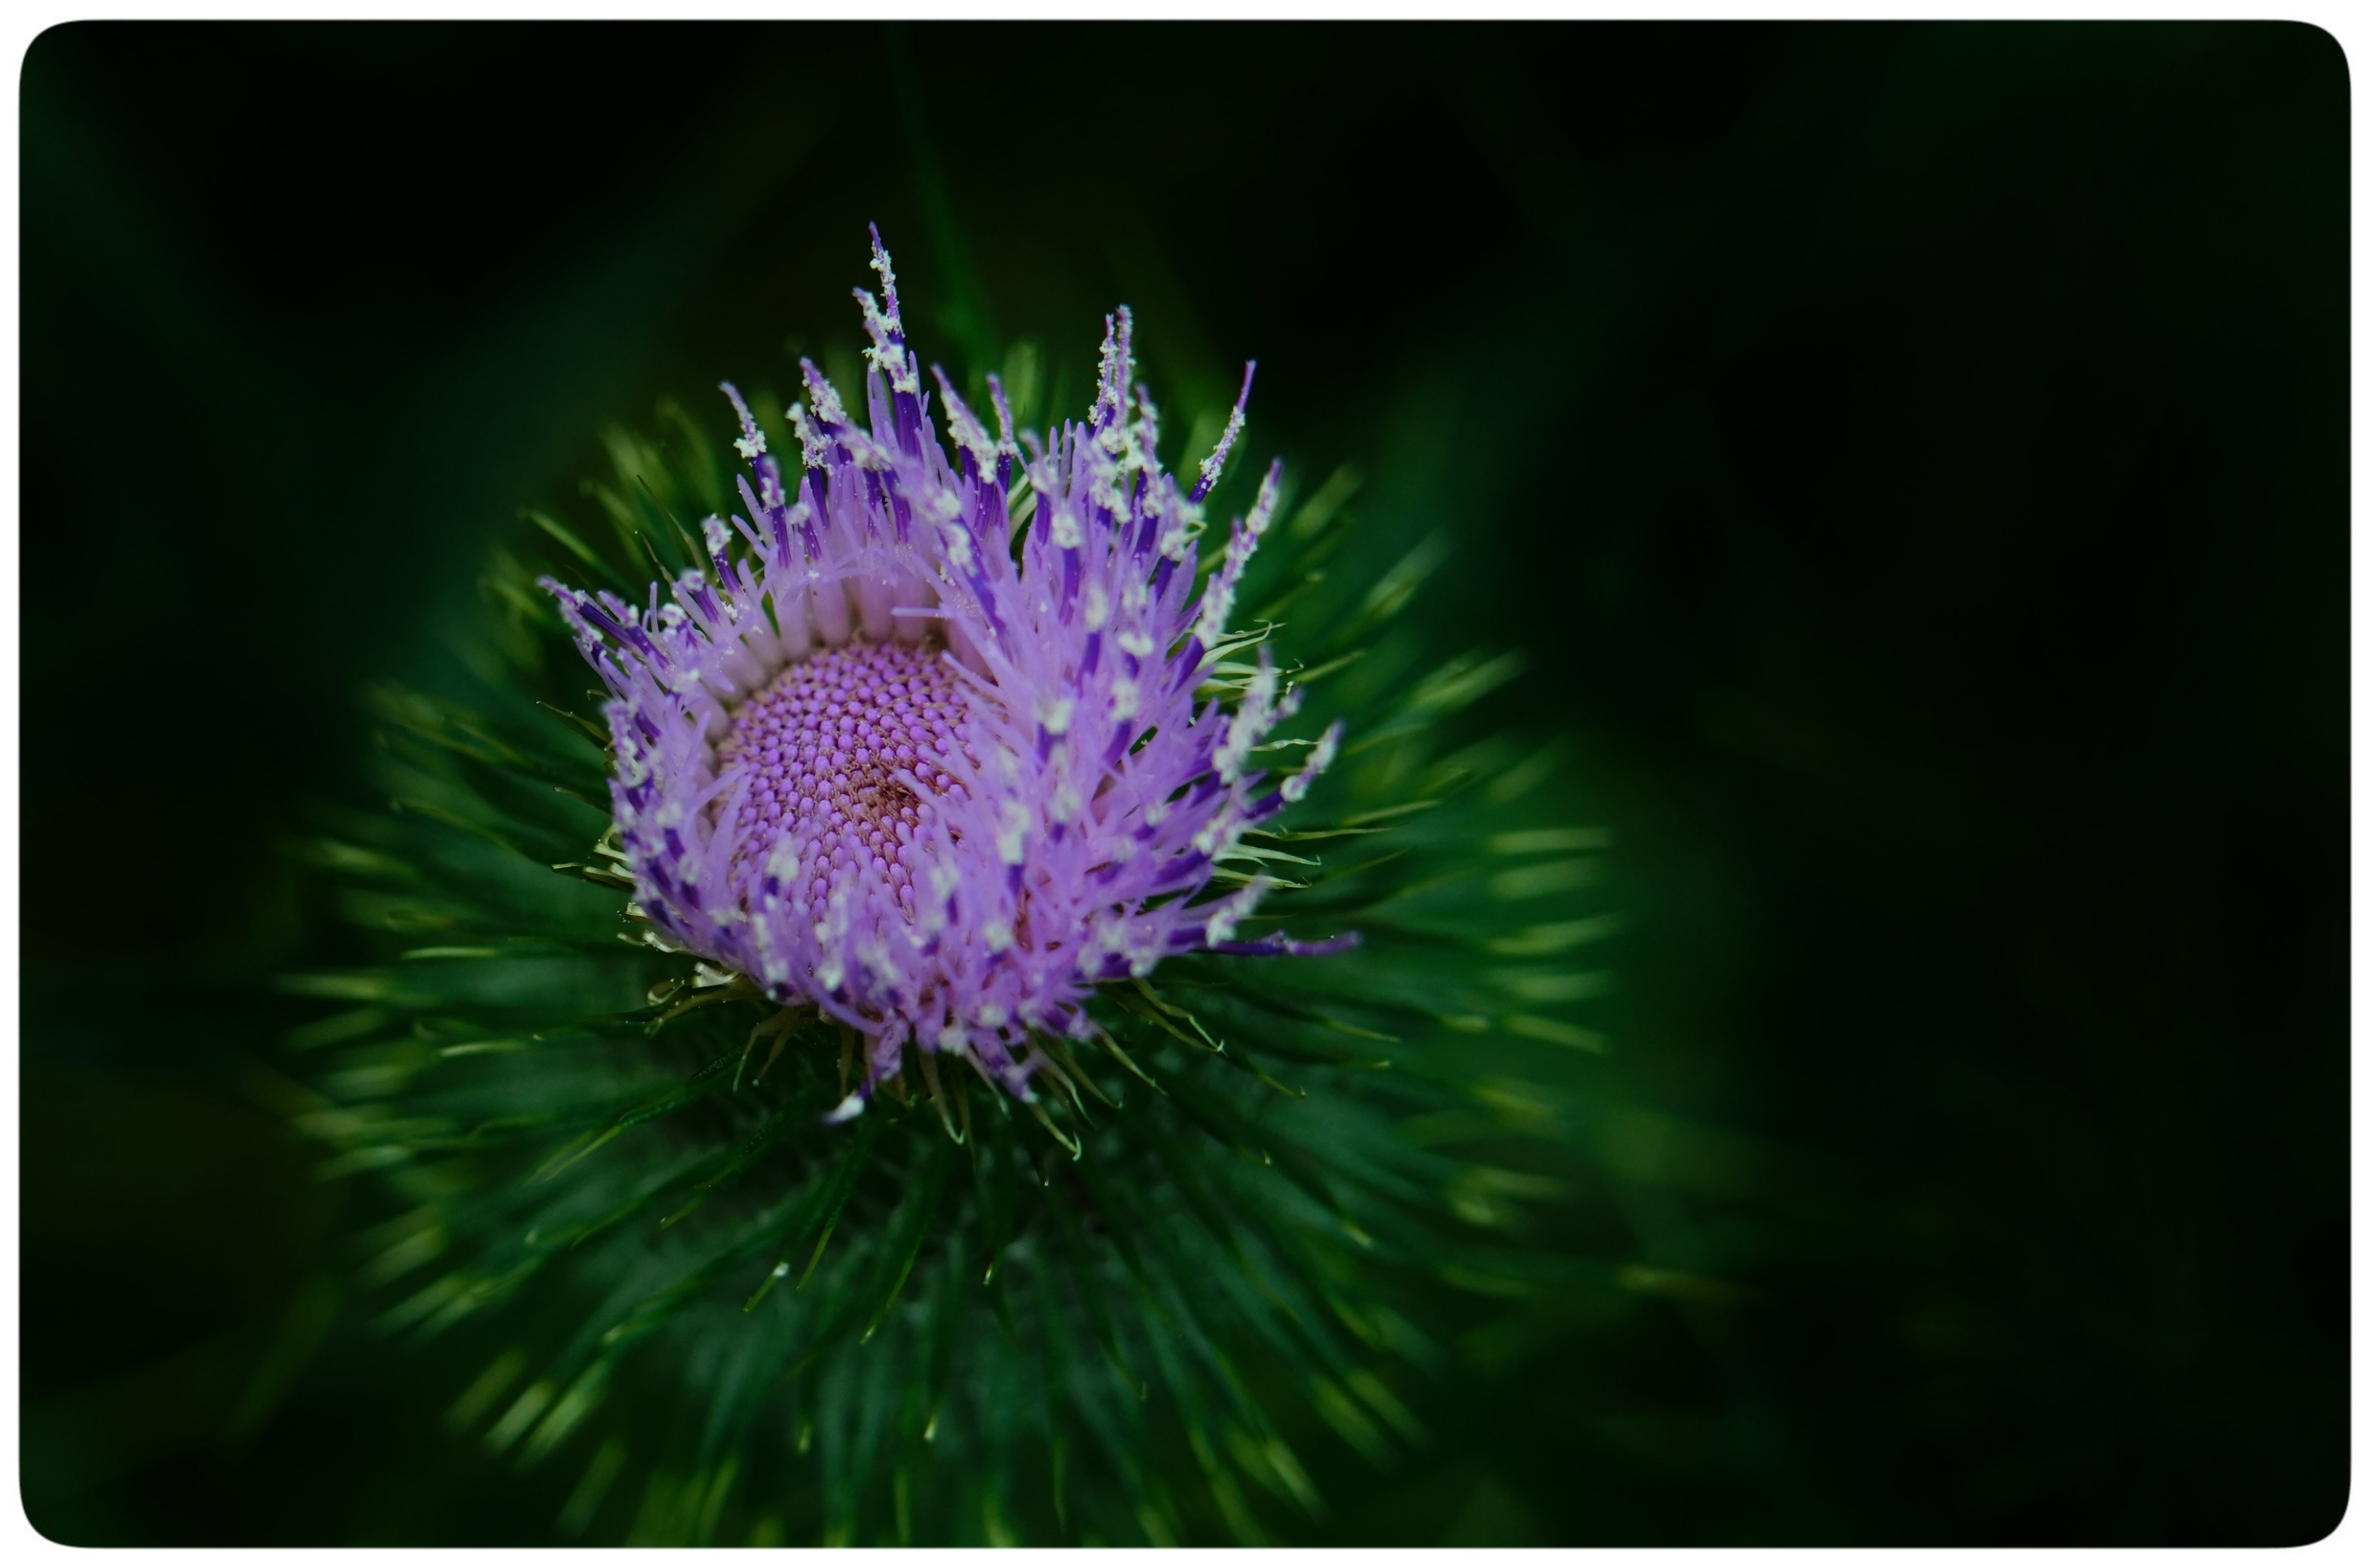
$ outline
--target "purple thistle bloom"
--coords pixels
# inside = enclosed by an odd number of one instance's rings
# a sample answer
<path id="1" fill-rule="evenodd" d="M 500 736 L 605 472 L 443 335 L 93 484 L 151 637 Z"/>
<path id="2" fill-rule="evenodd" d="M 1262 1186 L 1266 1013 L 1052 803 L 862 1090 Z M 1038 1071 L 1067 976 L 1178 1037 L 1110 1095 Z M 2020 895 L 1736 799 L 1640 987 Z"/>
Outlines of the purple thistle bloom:
<path id="1" fill-rule="evenodd" d="M 1001 387 L 990 377 L 998 432 L 994 439 L 934 368 L 954 456 L 944 452 L 901 322 L 893 272 L 874 232 L 882 300 L 857 290 L 869 338 L 866 429 L 850 419 L 831 384 L 805 363 L 809 402 L 788 414 L 802 447 L 800 472 L 787 478 L 736 390 L 745 515 L 702 523 L 710 571 L 688 573 L 642 608 L 545 579 L 583 652 L 611 691 L 614 814 L 642 914 L 666 942 L 740 975 L 783 1007 L 810 1005 L 868 1037 L 866 1082 L 834 1116 L 857 1115 L 874 1084 L 899 1070 L 906 1046 L 962 1057 L 993 1084 L 1024 1098 L 1044 1057 L 1028 1044 L 1031 1031 L 1089 1038 L 1088 992 L 1188 949 L 1297 954 L 1337 945 L 1232 940 L 1268 887 L 1256 876 L 1224 897 L 1203 897 L 1244 832 L 1302 795 L 1337 751 L 1338 724 L 1280 781 L 1250 769 L 1252 750 L 1298 706 L 1260 647 L 1255 666 L 1219 665 L 1262 636 L 1226 631 L 1235 592 L 1278 502 L 1278 464 L 1197 597 L 1200 510 L 1243 423 L 1241 399 L 1189 493 L 1158 466 L 1155 406 L 1133 376 L 1128 312 L 1108 320 L 1097 396 L 1087 422 L 1016 439 Z"/>

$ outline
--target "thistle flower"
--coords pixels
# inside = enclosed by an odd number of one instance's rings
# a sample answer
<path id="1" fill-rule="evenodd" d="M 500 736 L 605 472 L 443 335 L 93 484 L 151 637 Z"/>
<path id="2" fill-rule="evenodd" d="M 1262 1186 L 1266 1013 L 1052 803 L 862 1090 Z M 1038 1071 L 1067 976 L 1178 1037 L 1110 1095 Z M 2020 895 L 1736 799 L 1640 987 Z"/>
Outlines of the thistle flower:
<path id="1" fill-rule="evenodd" d="M 500 545 L 483 581 L 500 614 L 464 645 L 487 706 L 387 691 L 374 771 L 395 811 L 336 816 L 310 846 L 379 962 L 282 977 L 284 990 L 347 1005 L 291 1033 L 305 1082 L 282 1086 L 290 1115 L 375 1205 L 358 1279 L 374 1327 L 420 1354 L 449 1427 L 519 1471 L 567 1466 L 559 1534 L 630 1541 L 1267 1541 L 1318 1518 L 1321 1478 L 1426 1444 L 1422 1389 L 1446 1370 L 1444 1291 L 1497 1310 L 1616 1277 L 1601 1260 L 1551 1253 L 1528 1207 L 1559 1201 L 1601 1038 L 1560 1013 L 1603 980 L 1568 962 L 1618 921 L 1572 917 L 1605 836 L 1536 814 L 1559 753 L 1497 735 L 1443 749 L 1444 723 L 1517 672 L 1514 658 L 1463 654 L 1421 670 L 1422 640 L 1398 618 L 1442 553 L 1429 538 L 1394 562 L 1362 553 L 1346 467 L 1293 507 L 1273 467 L 1213 559 L 1201 518 L 1243 425 L 1241 398 L 1190 486 L 1161 470 L 1152 399 L 1133 380 L 1127 315 L 1112 317 L 1089 415 L 1042 440 L 1020 430 L 992 379 L 995 438 L 942 379 L 926 395 L 883 253 L 861 429 L 810 368 L 792 475 L 740 396 L 737 482 L 697 422 L 668 404 L 669 446 L 613 430 L 616 485 L 591 486 L 616 535 L 604 550 L 554 516 L 528 514 L 588 594 Z M 605 727 L 573 712 L 578 653 L 606 684 Z M 1309 691 L 1328 723 L 1314 735 L 1280 732 Z M 1277 911 L 1367 943 L 1283 937 Z M 1267 652 L 1288 604 L 1290 658 Z"/>
<path id="2" fill-rule="evenodd" d="M 1134 373 L 1127 309 L 1108 320 L 1093 409 L 1021 453 L 1002 387 L 993 377 L 995 439 L 933 366 L 955 453 L 948 456 L 905 338 L 892 262 L 875 229 L 872 258 L 882 297 L 857 290 L 869 339 L 864 429 L 810 361 L 802 363 L 810 404 L 791 407 L 802 467 L 787 478 L 737 389 L 743 513 L 701 523 L 708 563 L 636 605 L 546 580 L 583 653 L 609 687 L 616 821 L 642 911 L 659 938 L 742 978 L 783 1007 L 813 1007 L 865 1036 L 866 1082 L 833 1113 L 849 1118 L 912 1047 L 967 1062 L 990 1082 L 1025 1099 L 1049 1056 L 1027 1047 L 1032 1030 L 1090 1038 L 1085 999 L 1099 981 L 1149 975 L 1163 958 L 1187 950 L 1306 952 L 1339 946 L 1231 940 L 1268 884 L 1203 898 L 1246 831 L 1301 797 L 1338 750 L 1338 722 L 1280 782 L 1251 766 L 1252 753 L 1296 708 L 1262 646 L 1248 671 L 1227 662 L 1264 635 L 1228 631 L 1236 589 L 1276 509 L 1281 464 L 1271 467 L 1206 582 L 1197 568 L 1202 507 L 1242 427 L 1251 366 L 1225 429 L 1189 490 L 1159 464 L 1156 408 Z"/>

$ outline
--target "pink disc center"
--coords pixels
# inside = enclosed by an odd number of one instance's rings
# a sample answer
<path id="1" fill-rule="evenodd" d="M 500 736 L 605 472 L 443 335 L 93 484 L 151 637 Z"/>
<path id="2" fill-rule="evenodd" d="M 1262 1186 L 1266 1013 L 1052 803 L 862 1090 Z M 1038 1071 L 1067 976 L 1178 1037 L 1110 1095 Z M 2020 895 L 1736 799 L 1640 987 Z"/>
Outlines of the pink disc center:
<path id="1" fill-rule="evenodd" d="M 856 892 L 884 886 L 909 910 L 920 855 L 915 830 L 936 813 L 938 798 L 961 791 L 941 764 L 961 755 L 968 694 L 937 647 L 851 642 L 787 667 L 737 712 L 716 756 L 720 773 L 741 763 L 754 774 L 734 824 L 733 878 L 762 865 L 785 835 L 797 843 L 800 872 L 797 888 L 811 909 L 823 909 L 834 887 L 853 881 Z"/>

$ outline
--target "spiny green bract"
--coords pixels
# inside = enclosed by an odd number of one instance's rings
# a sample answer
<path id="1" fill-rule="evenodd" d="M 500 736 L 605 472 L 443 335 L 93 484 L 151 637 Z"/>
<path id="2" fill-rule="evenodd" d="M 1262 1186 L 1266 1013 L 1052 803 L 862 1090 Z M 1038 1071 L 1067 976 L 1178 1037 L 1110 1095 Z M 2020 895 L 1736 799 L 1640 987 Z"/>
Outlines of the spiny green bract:
<path id="1" fill-rule="evenodd" d="M 1246 841 L 1280 889 L 1251 923 L 1362 931 L 1363 948 L 1323 958 L 1185 956 L 1098 993 L 1107 1049 L 1053 1043 L 1077 1089 L 1029 1107 L 949 1079 L 942 1102 L 903 1083 L 850 1126 L 823 1124 L 847 1090 L 847 1038 L 643 941 L 605 836 L 604 733 L 583 717 L 582 669 L 533 578 L 554 564 L 620 586 L 678 574 L 698 556 L 680 517 L 719 507 L 727 492 L 713 445 L 680 410 L 662 409 L 668 446 L 613 432 L 614 485 L 593 486 L 615 538 L 541 515 L 486 579 L 495 613 L 472 645 L 483 712 L 409 692 L 378 692 L 390 815 L 336 820 L 310 848 L 385 958 L 375 967 L 287 977 L 286 990 L 350 1005 L 295 1032 L 303 1130 L 330 1146 L 324 1172 L 365 1178 L 384 1209 L 360 1270 L 378 1330 L 398 1344 L 457 1343 L 482 1370 L 450 1389 L 449 1426 L 506 1464 L 575 1475 L 556 1523 L 562 1537 L 660 1543 L 1288 1539 L 1327 1508 L 1303 1454 L 1337 1441 L 1382 1466 L 1427 1443 L 1420 1409 L 1451 1361 L 1429 1324 L 1446 1292 L 1510 1299 L 1613 1268 L 1524 1245 L 1527 1208 L 1556 1200 L 1564 1113 L 1534 1081 L 1603 1041 L 1567 1014 L 1603 978 L 1581 964 L 1614 917 L 1576 913 L 1605 835 L 1537 819 L 1557 754 L 1491 738 L 1444 755 L 1442 723 L 1518 672 L 1515 658 L 1468 654 L 1427 670 L 1399 613 L 1442 554 L 1432 540 L 1396 563 L 1360 552 L 1345 470 L 1289 513 L 1241 593 L 1307 696 L 1310 727 L 1348 720 L 1343 762 L 1283 830 Z"/>

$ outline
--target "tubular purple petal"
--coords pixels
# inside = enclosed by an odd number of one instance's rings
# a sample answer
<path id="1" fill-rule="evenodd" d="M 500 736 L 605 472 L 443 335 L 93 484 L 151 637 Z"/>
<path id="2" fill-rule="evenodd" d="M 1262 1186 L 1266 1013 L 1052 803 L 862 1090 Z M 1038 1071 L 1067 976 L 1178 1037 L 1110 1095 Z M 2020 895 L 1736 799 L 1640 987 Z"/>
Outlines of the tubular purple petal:
<path id="1" fill-rule="evenodd" d="M 1203 500 L 1221 476 L 1230 451 L 1244 426 L 1248 402 L 1256 371 L 1256 360 L 1246 363 L 1245 373 L 1238 395 L 1217 443 L 1200 467 L 1198 478 L 1189 498 L 1195 506 Z"/>

